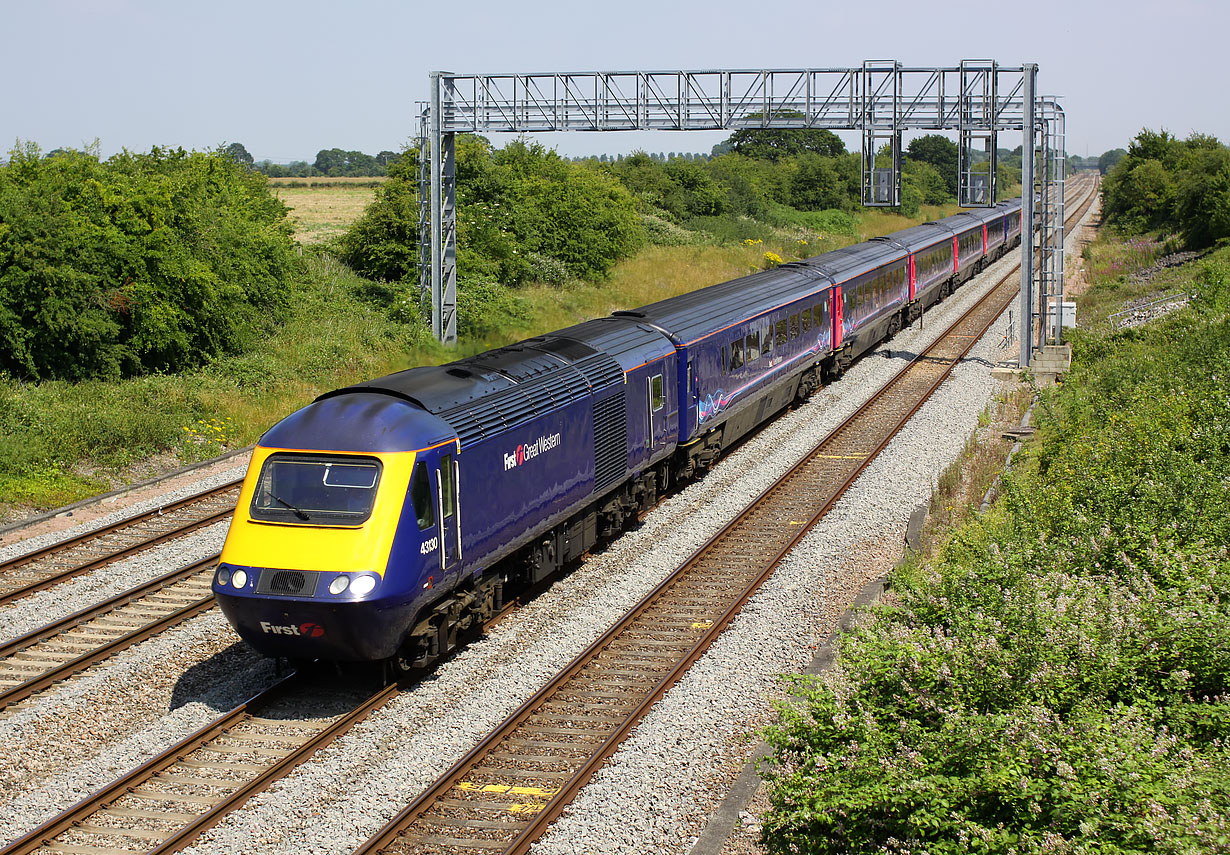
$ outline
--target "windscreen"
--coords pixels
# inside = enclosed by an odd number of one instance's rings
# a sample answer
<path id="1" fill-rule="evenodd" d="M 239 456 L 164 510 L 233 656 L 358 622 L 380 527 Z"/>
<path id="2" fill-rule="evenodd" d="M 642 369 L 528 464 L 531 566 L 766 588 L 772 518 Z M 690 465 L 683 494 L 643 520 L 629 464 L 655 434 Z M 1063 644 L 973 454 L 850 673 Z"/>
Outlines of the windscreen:
<path id="1" fill-rule="evenodd" d="M 358 525 L 369 518 L 374 504 L 381 471 L 380 461 L 372 458 L 316 455 L 273 455 L 265 461 L 251 504 L 251 516 L 257 520 L 322 525 Z"/>

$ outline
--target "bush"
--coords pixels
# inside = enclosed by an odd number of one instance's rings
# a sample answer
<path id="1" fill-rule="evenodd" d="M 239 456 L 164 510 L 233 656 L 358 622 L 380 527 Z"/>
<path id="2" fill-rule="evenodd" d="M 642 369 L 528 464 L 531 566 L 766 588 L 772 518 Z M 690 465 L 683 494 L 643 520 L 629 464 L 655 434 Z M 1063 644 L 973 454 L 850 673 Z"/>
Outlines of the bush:
<path id="1" fill-rule="evenodd" d="M 285 281 L 296 268 L 285 207 L 268 191 L 265 178 L 221 154 L 154 149 L 148 154 L 121 153 L 104 162 L 88 152 L 64 151 L 43 158 L 35 145 L 13 150 L 9 165 L 0 168 L 0 367 L 23 379 L 119 378 L 154 371 L 177 371 L 199 365 L 218 354 L 238 352 L 267 331 L 285 304 Z"/>
<path id="2" fill-rule="evenodd" d="M 873 621 L 840 642 L 840 667 L 823 679 L 798 678 L 769 740 L 776 751 L 764 837 L 771 852 L 1229 852 L 1225 824 L 1230 798 L 1230 534 L 1230 320 L 1230 285 L 1221 254 L 1200 268 L 1193 307 L 1146 329 L 1074 336 L 1073 369 L 1063 386 L 1045 394 L 1039 417 L 1040 445 L 1021 459 L 996 510 L 957 531 L 931 566 L 910 566 L 893 577 L 896 605 L 879 609 Z"/>
<path id="3" fill-rule="evenodd" d="M 1189 246 L 1205 247 L 1230 236 L 1230 150 L 1213 137 L 1194 133 L 1185 141 L 1176 140 L 1167 133 L 1141 130 L 1127 154 L 1110 171 L 1103 184 L 1106 220 L 1130 232 L 1151 231 L 1176 226 Z"/>
<path id="4" fill-rule="evenodd" d="M 535 280 L 558 283 L 569 277 L 594 279 L 605 275 L 616 261 L 631 254 L 645 241 L 634 198 L 612 177 L 600 169 L 568 162 L 534 142 L 515 141 L 497 152 L 482 138 L 462 135 L 457 138 L 457 211 L 459 270 L 479 281 L 493 280 L 509 287 Z M 362 275 L 381 280 L 406 282 L 417 281 L 417 157 L 405 156 L 390 168 L 390 177 L 362 217 L 334 245 L 340 256 Z"/>

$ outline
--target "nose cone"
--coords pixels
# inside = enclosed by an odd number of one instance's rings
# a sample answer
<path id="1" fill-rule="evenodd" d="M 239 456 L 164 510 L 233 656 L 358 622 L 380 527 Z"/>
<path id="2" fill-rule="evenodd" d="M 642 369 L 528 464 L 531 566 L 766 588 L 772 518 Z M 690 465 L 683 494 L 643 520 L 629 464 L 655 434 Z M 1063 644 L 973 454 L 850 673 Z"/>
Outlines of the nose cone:
<path id="1" fill-rule="evenodd" d="M 217 598 L 224 615 L 242 638 L 264 656 L 337 661 L 376 661 L 389 658 L 397 652 L 413 615 L 412 603 L 393 604 L 379 601 L 337 603 L 310 602 L 218 593 Z"/>

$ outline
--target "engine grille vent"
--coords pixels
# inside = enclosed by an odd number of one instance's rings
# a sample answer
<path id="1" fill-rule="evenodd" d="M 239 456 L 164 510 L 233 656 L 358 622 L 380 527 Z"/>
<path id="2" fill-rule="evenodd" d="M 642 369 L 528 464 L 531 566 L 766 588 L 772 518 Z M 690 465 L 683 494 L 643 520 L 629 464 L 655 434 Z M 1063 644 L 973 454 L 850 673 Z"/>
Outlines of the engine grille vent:
<path id="1" fill-rule="evenodd" d="M 595 403 L 593 411 L 594 426 L 595 478 L 594 493 L 616 482 L 625 474 L 627 461 L 626 434 L 627 436 L 625 393 L 622 387 L 614 394 Z"/>
<path id="2" fill-rule="evenodd" d="M 314 595 L 318 578 L 318 574 L 314 572 L 290 570 L 276 570 L 266 569 L 261 572 L 257 587 L 257 593 L 286 596 L 310 597 Z"/>

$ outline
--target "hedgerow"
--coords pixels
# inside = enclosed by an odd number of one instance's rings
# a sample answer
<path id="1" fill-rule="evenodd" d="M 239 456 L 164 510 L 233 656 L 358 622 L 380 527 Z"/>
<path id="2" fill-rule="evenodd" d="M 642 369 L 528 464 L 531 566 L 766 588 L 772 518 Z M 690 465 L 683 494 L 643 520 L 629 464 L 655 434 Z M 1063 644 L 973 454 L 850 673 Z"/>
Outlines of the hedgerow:
<path id="1" fill-rule="evenodd" d="M 149 154 L 122 153 L 103 161 L 90 152 L 62 151 L 44 157 L 34 145 L 14 149 L 9 164 L 0 168 L 0 369 L 21 380 L 115 378 L 153 372 L 174 372 L 204 364 L 213 356 L 241 351 L 269 327 L 286 301 L 284 284 L 296 264 L 285 207 L 268 191 L 265 178 L 219 154 L 155 148 Z"/>
<path id="2" fill-rule="evenodd" d="M 1043 398 L 1039 447 L 1020 463 L 995 511 L 958 530 L 931 564 L 900 571 L 893 580 L 896 602 L 841 642 L 840 667 L 823 679 L 795 678 L 779 725 L 769 731 L 776 764 L 767 769 L 772 805 L 763 836 L 771 852 L 1107 852 L 1230 852 L 1230 390 L 1230 291 L 1223 250 L 1196 276 L 1194 308 L 1147 329 L 1075 336 L 1073 370 L 1064 386 Z"/>

